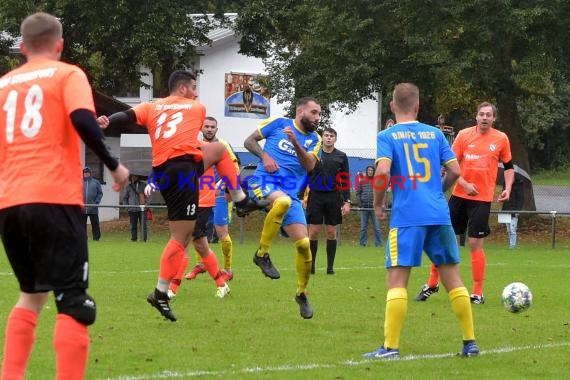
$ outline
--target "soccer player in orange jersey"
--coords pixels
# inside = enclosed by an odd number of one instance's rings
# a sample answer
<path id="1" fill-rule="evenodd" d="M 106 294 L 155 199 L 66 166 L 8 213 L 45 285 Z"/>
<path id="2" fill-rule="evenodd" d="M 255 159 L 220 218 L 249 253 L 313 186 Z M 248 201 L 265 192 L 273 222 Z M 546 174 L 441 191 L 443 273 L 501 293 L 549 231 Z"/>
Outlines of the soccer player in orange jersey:
<path id="1" fill-rule="evenodd" d="M 230 293 L 230 289 L 226 282 L 227 279 L 225 271 L 220 271 L 216 254 L 210 249 L 207 238 L 207 223 L 212 213 L 216 200 L 216 184 L 214 170 L 213 166 L 206 170 L 200 179 L 200 184 L 199 202 L 195 227 L 193 233 L 193 245 L 198 255 L 198 261 L 202 269 L 201 273 L 208 272 L 215 282 L 217 287 L 216 297 L 223 298 Z M 185 272 L 189 262 L 189 257 L 186 253 L 175 276 L 171 281 L 168 293 L 170 300 L 175 296 L 181 283 L 181 279 Z M 207 144 L 209 142 L 199 141 L 200 146 Z"/>
<path id="2" fill-rule="evenodd" d="M 170 321 L 177 321 L 169 305 L 168 290 L 171 280 L 175 277 L 193 233 L 197 215 L 199 192 L 199 178 L 207 168 L 215 163 L 219 172 L 228 179 L 230 195 L 235 202 L 237 214 L 242 216 L 254 210 L 266 207 L 268 202 L 249 199 L 238 185 L 237 171 L 225 147 L 219 143 L 213 143 L 198 147 L 198 134 L 202 126 L 206 113 L 206 107 L 197 101 L 196 78 L 192 72 L 181 70 L 172 72 L 168 83 L 170 95 L 155 102 L 142 103 L 127 111 L 115 113 L 109 117 L 101 116 L 97 119 L 103 128 L 113 124 L 137 123 L 148 129 L 152 147 L 152 160 L 153 172 L 148 182 L 160 190 L 167 206 L 170 232 L 170 239 L 163 251 L 160 265 L 159 276 L 155 290 L 147 298 L 148 302 Z"/>
<path id="3" fill-rule="evenodd" d="M 81 149 L 81 139 L 92 149 L 110 170 L 115 183 L 113 187 L 117 192 L 126 185 L 129 173 L 107 150 L 102 133 L 96 121 L 92 90 L 85 74 L 80 68 L 59 61 L 64 46 L 61 23 L 54 16 L 44 13 L 36 13 L 27 17 L 21 24 L 22 43 L 20 49 L 27 59 L 26 63 L 0 78 L 0 232 L 5 250 L 20 287 L 20 295 L 7 320 L 2 365 L 2 379 L 23 379 L 34 341 L 38 316 L 47 301 L 49 292 L 53 290 L 57 312 L 53 341 L 56 357 L 56 378 L 60 380 L 84 379 L 89 347 L 88 326 L 94 323 L 96 315 L 95 301 L 86 292 L 88 285 L 88 265 L 87 238 L 82 213 L 83 199 Z"/>
<path id="4" fill-rule="evenodd" d="M 514 171 L 509 140 L 506 134 L 492 127 L 498 114 L 496 108 L 492 103 L 484 102 L 479 105 L 476 118 L 477 122 L 476 126 L 461 130 L 454 141 L 452 148 L 460 164 L 461 175 L 456 184 L 449 201 L 451 220 L 456 234 L 463 234 L 468 228 L 469 245 L 471 254 L 473 283 L 471 302 L 475 304 L 481 304 L 485 302 L 483 294 L 483 285 L 485 276 L 486 256 L 483 248 L 484 238 L 490 234 L 490 228 L 488 222 L 494 194 L 499 161 L 503 163 L 505 188 L 500 194 L 497 201 L 504 202 L 509 200 L 514 178 Z M 424 301 L 439 290 L 437 268 L 432 265 L 428 282 L 424 285 L 416 297 L 417 301 Z"/>
<path id="5" fill-rule="evenodd" d="M 233 204 L 226 199 L 225 188 L 223 181 L 219 181 L 219 185 L 216 190 L 215 197 L 215 205 L 213 205 L 213 220 L 215 230 L 221 244 L 221 248 L 223 260 L 223 266 L 222 273 L 227 282 L 233 279 L 232 263 L 233 251 L 233 243 L 230 235 L 228 226 L 231 220 L 231 211 Z M 239 170 L 239 166 L 238 159 L 229 143 L 223 139 L 217 137 L 218 128 L 216 119 L 211 116 L 207 116 L 204 121 L 202 128 L 202 132 L 203 140 L 207 142 L 219 142 L 224 144 L 236 166 L 236 170 Z M 191 271 L 187 274 L 186 278 L 190 280 L 194 279 L 200 274 L 207 271 L 198 254 L 198 262 Z M 200 207 L 204 207 L 202 200 L 202 192 L 200 195 Z M 208 188 L 203 190 L 209 191 Z M 210 193 L 207 197 L 211 197 Z"/>

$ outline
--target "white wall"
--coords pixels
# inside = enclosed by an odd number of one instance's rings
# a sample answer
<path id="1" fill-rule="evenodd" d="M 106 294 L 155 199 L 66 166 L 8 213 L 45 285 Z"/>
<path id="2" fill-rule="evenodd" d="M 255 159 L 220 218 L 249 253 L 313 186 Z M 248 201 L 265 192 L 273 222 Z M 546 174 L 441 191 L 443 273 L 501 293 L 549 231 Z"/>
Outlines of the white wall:
<path id="1" fill-rule="evenodd" d="M 200 57 L 199 67 L 203 72 L 198 79 L 198 90 L 199 100 L 207 106 L 207 114 L 218 118 L 219 135 L 228 140 L 237 151 L 242 151 L 244 139 L 252 133 L 261 121 L 257 119 L 234 118 L 224 116 L 224 103 L 225 73 L 234 72 L 253 73 L 251 74 L 265 73 L 265 67 L 261 59 L 238 54 L 239 47 L 236 39 L 232 37 L 224 40 L 223 44 L 216 45 L 204 51 L 205 55 Z M 341 111 L 335 111 L 331 116 L 332 126 L 338 133 L 337 149 L 346 150 L 351 155 L 361 151 L 373 158 L 376 151 L 376 138 L 378 123 L 378 102 L 369 100 L 362 103 L 354 113 L 347 115 Z M 275 96 L 271 101 L 271 116 L 285 114 L 284 105 L 277 103 Z"/>
<path id="2" fill-rule="evenodd" d="M 243 151 L 243 143 L 246 137 L 252 133 L 263 120 L 257 119 L 224 117 L 225 95 L 225 74 L 231 72 L 258 74 L 266 73 L 262 60 L 238 54 L 239 47 L 234 37 L 226 39 L 224 43 L 205 50 L 205 55 L 200 57 L 199 68 L 203 71 L 198 78 L 198 99 L 207 106 L 207 114 L 214 117 L 218 120 L 219 136 L 225 139 L 238 151 Z M 281 115 L 285 113 L 284 106 L 277 103 L 276 97 L 272 97 L 270 105 L 270 115 Z"/>

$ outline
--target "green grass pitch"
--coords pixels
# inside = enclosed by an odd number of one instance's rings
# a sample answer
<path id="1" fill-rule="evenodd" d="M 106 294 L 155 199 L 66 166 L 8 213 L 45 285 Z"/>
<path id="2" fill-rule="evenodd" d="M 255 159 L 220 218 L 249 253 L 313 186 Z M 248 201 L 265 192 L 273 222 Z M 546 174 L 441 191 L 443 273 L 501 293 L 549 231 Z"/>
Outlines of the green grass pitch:
<path id="1" fill-rule="evenodd" d="M 363 358 L 361 354 L 376 349 L 382 342 L 386 288 L 383 249 L 365 248 L 347 242 L 339 246 L 335 268 L 337 276 L 326 276 L 325 268 L 326 257 L 324 239 L 320 242 L 316 275 L 312 276 L 308 295 L 315 311 L 314 319 L 303 320 L 293 299 L 296 285 L 293 243 L 278 237 L 270 254 L 282 277 L 278 280 L 268 280 L 252 262 L 252 255 L 256 246 L 254 237 L 242 244 L 234 237 L 234 280 L 230 283 L 231 295 L 223 300 L 215 298 L 215 284 L 205 273 L 193 281 L 184 281 L 172 306 L 179 320 L 175 323 L 167 322 L 144 300 L 156 283 L 160 254 L 168 236 L 164 233 L 151 235 L 149 243 L 130 243 L 128 233 L 106 233 L 100 242 L 90 243 L 90 292 L 98 302 L 98 320 L 90 329 L 92 342 L 86 378 L 112 380 L 219 378 L 244 379 L 470 379 L 521 379 L 540 378 L 558 379 L 568 377 L 566 368 L 570 354 L 570 294 L 567 280 L 570 269 L 570 248 L 562 246 L 553 251 L 547 242 L 523 244 L 515 252 L 504 248 L 506 242 L 487 244 L 486 304 L 473 306 L 477 340 L 482 351 L 480 357 L 467 359 L 454 356 L 461 349 L 461 334 L 445 292 L 441 291 L 425 303 L 412 300 L 428 275 L 428 262 L 412 271 L 409 289 L 409 311 L 401 339 L 402 360 L 385 362 Z M 27 375 L 27 379 L 47 379 L 55 377 L 52 335 L 55 308 L 51 298 L 41 317 Z M 514 280 L 529 285 L 534 297 L 533 306 L 523 314 L 510 314 L 502 308 L 500 297 L 503 287 Z M 6 317 L 17 298 L 17 284 L 3 252 L 0 256 L 0 330 L 3 334 Z M 469 251 L 462 247 L 462 276 L 469 290 L 471 286 Z M 213 246 L 221 262 L 220 245 Z M 196 262 L 192 253 L 190 268 Z"/>

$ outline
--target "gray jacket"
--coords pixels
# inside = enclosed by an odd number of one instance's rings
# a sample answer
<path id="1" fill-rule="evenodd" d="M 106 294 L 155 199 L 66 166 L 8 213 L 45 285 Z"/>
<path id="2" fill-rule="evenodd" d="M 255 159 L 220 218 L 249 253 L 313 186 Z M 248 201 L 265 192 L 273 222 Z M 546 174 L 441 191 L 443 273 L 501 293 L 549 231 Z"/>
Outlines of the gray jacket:
<path id="1" fill-rule="evenodd" d="M 374 190 L 371 182 L 372 180 L 370 177 L 370 182 L 359 184 L 357 191 L 356 189 L 356 194 L 358 203 L 358 207 L 363 208 L 372 208 L 373 206 Z"/>
<path id="2" fill-rule="evenodd" d="M 138 181 L 134 182 L 131 182 L 126 186 L 125 191 L 123 198 L 123 205 L 136 206 L 134 207 L 129 207 L 128 210 L 130 212 L 140 212 L 141 197 L 144 197 L 144 204 L 148 205 L 149 199 L 144 196 L 144 190 L 146 183 L 142 181 Z"/>
<path id="3" fill-rule="evenodd" d="M 94 178 L 90 177 L 83 179 L 83 188 L 84 204 L 100 204 L 101 200 L 103 196 L 102 188 L 100 182 Z M 84 207 L 83 214 L 98 214 L 98 208 L 93 206 Z"/>

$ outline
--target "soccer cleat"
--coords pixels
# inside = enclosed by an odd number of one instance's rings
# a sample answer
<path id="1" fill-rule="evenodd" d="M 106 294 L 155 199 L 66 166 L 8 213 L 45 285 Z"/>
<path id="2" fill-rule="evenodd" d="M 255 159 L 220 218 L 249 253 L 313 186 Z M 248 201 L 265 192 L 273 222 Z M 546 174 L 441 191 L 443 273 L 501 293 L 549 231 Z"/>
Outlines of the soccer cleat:
<path id="1" fill-rule="evenodd" d="M 326 274 L 329 275 L 335 275 L 335 274 L 334 270 L 330 269 L 327 269 L 327 270 Z"/>
<path id="2" fill-rule="evenodd" d="M 238 217 L 244 217 L 253 211 L 265 209 L 271 203 L 266 200 L 257 199 L 253 199 L 246 196 L 243 200 L 235 203 L 236 209 L 236 213 Z"/>
<path id="3" fill-rule="evenodd" d="M 483 295 L 471 294 L 470 299 L 472 304 L 484 304 L 485 302 Z"/>
<path id="4" fill-rule="evenodd" d="M 184 277 L 188 280 L 193 280 L 200 274 L 206 272 L 206 269 L 203 263 L 199 263 L 194 266 L 194 268 Z"/>
<path id="5" fill-rule="evenodd" d="M 216 297 L 221 298 L 223 298 L 230 294 L 230 289 L 229 287 L 225 282 L 224 285 L 218 287 L 216 293 Z"/>
<path id="6" fill-rule="evenodd" d="M 376 358 L 389 360 L 398 359 L 400 358 L 399 349 L 387 349 L 383 347 L 385 346 L 382 346 L 376 350 L 375 351 L 363 354 L 362 356 L 372 358 Z"/>
<path id="7" fill-rule="evenodd" d="M 479 355 L 479 348 L 476 343 L 475 341 L 470 341 L 464 343 L 461 355 L 465 357 L 471 357 Z"/>
<path id="8" fill-rule="evenodd" d="M 272 263 L 268 253 L 261 257 L 259 257 L 256 252 L 253 257 L 253 262 L 261 269 L 265 276 L 274 279 L 280 279 L 280 272 L 276 269 Z"/>
<path id="9" fill-rule="evenodd" d="M 424 284 L 421 289 L 419 293 L 415 298 L 416 301 L 425 301 L 432 295 L 439 292 L 439 284 L 434 287 L 429 287 L 429 285 L 428 284 Z"/>
<path id="10" fill-rule="evenodd" d="M 162 316 L 173 322 L 177 320 L 171 309 L 169 305 L 169 301 L 168 294 L 161 292 L 156 288 L 155 291 L 151 293 L 147 296 L 147 302 L 158 310 Z"/>
<path id="11" fill-rule="evenodd" d="M 232 280 L 233 278 L 233 271 L 224 269 L 220 271 L 223 279 L 224 279 L 225 282 L 228 282 Z"/>
<path id="12" fill-rule="evenodd" d="M 305 319 L 311 319 L 313 316 L 313 310 L 311 306 L 305 293 L 301 293 L 301 294 L 295 296 L 295 300 L 298 304 L 300 309 L 300 315 Z"/>

